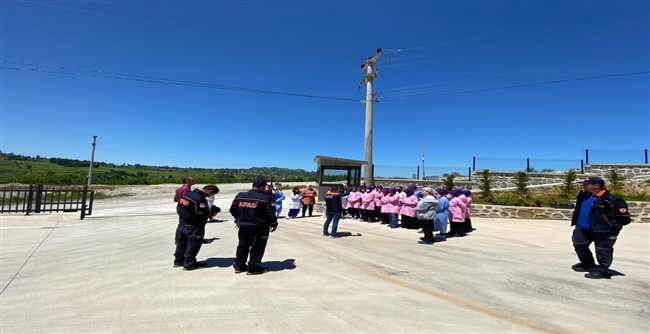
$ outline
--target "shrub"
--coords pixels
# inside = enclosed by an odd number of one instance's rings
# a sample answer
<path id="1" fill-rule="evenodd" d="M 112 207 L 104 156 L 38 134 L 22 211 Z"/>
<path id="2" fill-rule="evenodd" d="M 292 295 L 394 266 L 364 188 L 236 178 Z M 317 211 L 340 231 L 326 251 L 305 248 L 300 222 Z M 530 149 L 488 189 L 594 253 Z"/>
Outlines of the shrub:
<path id="1" fill-rule="evenodd" d="M 486 200 L 486 201 L 490 201 L 493 199 L 492 196 L 491 190 L 492 186 L 492 181 L 491 177 L 490 172 L 488 169 L 484 169 L 481 173 L 480 183 L 479 188 L 481 190 L 482 194 L 482 198 Z"/>
<path id="2" fill-rule="evenodd" d="M 456 172 L 452 172 L 454 173 L 446 173 L 442 175 L 443 186 L 445 189 L 450 190 L 454 189 L 454 185 L 455 187 L 454 181 L 455 177 L 460 176 L 460 174 Z"/>
<path id="3" fill-rule="evenodd" d="M 519 172 L 515 173 L 513 177 L 516 188 L 515 193 L 519 196 L 522 201 L 528 197 L 528 187 L 527 189 L 529 178 L 527 174 L 528 173 L 523 172 Z"/>
<path id="4" fill-rule="evenodd" d="M 566 197 L 567 198 L 571 198 L 576 195 L 575 194 L 575 185 L 574 185 L 577 178 L 577 170 L 573 169 L 569 169 L 565 174 L 565 178 L 564 183 L 562 189 L 562 195 Z"/>
<path id="5" fill-rule="evenodd" d="M 620 174 L 616 168 L 612 168 L 607 174 L 606 176 L 608 180 L 609 184 L 609 189 L 614 192 L 618 192 L 617 193 L 621 192 L 625 178 L 624 176 Z"/>

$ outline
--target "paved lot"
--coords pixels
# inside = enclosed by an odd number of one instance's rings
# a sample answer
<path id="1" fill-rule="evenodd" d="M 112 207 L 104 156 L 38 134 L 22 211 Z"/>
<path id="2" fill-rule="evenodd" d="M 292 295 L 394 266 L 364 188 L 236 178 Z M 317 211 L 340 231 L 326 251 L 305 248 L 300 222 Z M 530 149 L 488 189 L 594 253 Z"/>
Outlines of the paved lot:
<path id="1" fill-rule="evenodd" d="M 75 213 L 26 216 L 0 216 L 1 263 L 0 333 L 104 332 L 155 333 L 199 332 L 204 333 L 226 332 L 285 333 L 368 332 L 515 333 L 550 332 L 573 333 L 595 332 L 614 333 L 650 333 L 650 224 L 631 224 L 624 229 L 616 246 L 613 268 L 623 274 L 608 280 L 589 280 L 569 268 L 576 262 L 570 241 L 571 229 L 567 221 L 473 219 L 477 230 L 470 236 L 428 246 L 417 244 L 419 233 L 343 219 L 338 230 L 348 234 L 337 239 L 321 237 L 322 217 L 280 221 L 280 229 L 271 235 L 264 261 L 272 272 L 258 276 L 235 275 L 231 267 L 237 240 L 231 217 L 226 212 L 234 192 L 219 194 L 217 204 L 225 209 L 220 222 L 208 224 L 206 236 L 215 240 L 203 246 L 198 258 L 208 260 L 209 268 L 188 272 L 172 267 L 173 237 L 177 219 L 167 189 L 153 187 L 146 195 L 97 201 L 94 214 L 81 222 Z"/>

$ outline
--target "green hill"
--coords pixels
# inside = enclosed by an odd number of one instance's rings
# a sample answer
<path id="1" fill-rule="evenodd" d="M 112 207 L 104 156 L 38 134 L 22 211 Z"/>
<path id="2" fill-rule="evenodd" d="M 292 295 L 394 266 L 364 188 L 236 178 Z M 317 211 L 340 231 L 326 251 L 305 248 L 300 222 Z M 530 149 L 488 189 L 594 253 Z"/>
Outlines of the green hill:
<path id="1" fill-rule="evenodd" d="M 316 177 L 315 172 L 310 172 L 300 169 L 291 169 L 272 167 L 255 167 L 247 169 L 225 169 L 183 168 L 164 166 L 126 165 L 117 165 L 110 163 L 94 162 L 92 183 L 110 185 L 162 184 L 169 183 L 180 183 L 181 178 L 188 175 L 193 176 L 198 184 L 221 183 L 243 183 L 250 182 L 259 177 L 282 182 L 291 182 L 314 181 Z M 13 183 L 63 185 L 80 185 L 85 183 L 90 163 L 88 160 L 79 160 L 60 158 L 33 157 L 0 152 L 0 184 Z"/>

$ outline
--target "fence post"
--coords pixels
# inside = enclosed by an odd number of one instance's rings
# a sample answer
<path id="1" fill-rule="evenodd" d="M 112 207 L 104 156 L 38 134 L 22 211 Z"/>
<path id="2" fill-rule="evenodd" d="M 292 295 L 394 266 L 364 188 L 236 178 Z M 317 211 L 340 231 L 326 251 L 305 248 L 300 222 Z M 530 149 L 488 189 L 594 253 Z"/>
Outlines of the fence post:
<path id="1" fill-rule="evenodd" d="M 33 193 L 33 185 L 30 185 L 27 197 L 27 204 L 26 215 L 29 215 L 32 209 Z"/>
<path id="2" fill-rule="evenodd" d="M 472 167 L 472 171 L 475 171 L 476 161 L 476 157 L 473 157 Z"/>
<path id="3" fill-rule="evenodd" d="M 580 166 L 581 174 L 584 174 L 584 161 L 582 158 L 580 161 Z"/>
<path id="4" fill-rule="evenodd" d="M 471 181 L 471 177 L 472 169 L 471 167 L 468 167 L 468 181 Z"/>
<path id="5" fill-rule="evenodd" d="M 88 187 L 88 183 L 87 182 L 84 186 L 83 190 L 82 199 L 82 205 L 80 217 L 80 220 L 82 220 L 85 218 L 86 212 L 86 203 Z"/>
<path id="6" fill-rule="evenodd" d="M 417 169 L 416 180 L 419 180 L 420 178 L 420 166 L 417 166 Z"/>
<path id="7" fill-rule="evenodd" d="M 36 199 L 35 208 L 35 213 L 40 213 L 41 211 L 43 196 L 43 184 L 38 184 L 40 185 L 37 185 Z"/>
<path id="8" fill-rule="evenodd" d="M 648 149 L 643 150 L 645 151 L 645 164 L 648 164 Z"/>
<path id="9" fill-rule="evenodd" d="M 585 163 L 588 164 L 589 164 L 589 156 L 588 149 L 585 149 Z"/>
<path id="10" fill-rule="evenodd" d="M 530 172 L 530 160 L 528 157 L 526 160 L 526 172 Z"/>

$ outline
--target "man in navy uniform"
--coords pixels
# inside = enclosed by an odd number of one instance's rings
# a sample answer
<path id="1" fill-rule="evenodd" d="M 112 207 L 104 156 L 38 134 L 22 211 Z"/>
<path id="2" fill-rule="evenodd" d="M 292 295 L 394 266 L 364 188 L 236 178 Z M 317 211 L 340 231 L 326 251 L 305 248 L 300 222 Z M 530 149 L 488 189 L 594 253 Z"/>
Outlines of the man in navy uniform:
<path id="1" fill-rule="evenodd" d="M 613 195 L 606 189 L 604 180 L 598 177 L 588 177 L 582 181 L 583 190 L 578 194 L 575 209 L 573 213 L 571 225 L 575 227 L 572 237 L 574 248 L 580 262 L 572 266 L 573 271 L 586 272 L 585 277 L 593 279 L 610 278 L 609 268 L 613 259 L 613 246 L 622 227 L 631 221 L 627 203 L 618 197 Z M 595 252 L 598 265 L 596 265 L 589 247 L 592 241 L 595 245 Z"/>
<path id="2" fill-rule="evenodd" d="M 267 190 L 267 182 L 262 179 L 258 179 L 252 184 L 252 189 L 246 192 L 239 193 L 235 198 L 232 203 L 229 211 L 235 219 L 235 224 L 237 225 L 239 242 L 236 252 L 236 258 L 233 266 L 236 274 L 246 271 L 248 275 L 256 275 L 268 272 L 268 268 L 261 266 L 261 262 L 263 257 L 268 240 L 270 232 L 274 232 L 278 226 L 273 197 Z M 250 252 L 250 259 L 246 262 Z"/>
<path id="3" fill-rule="evenodd" d="M 219 188 L 215 185 L 207 185 L 200 189 L 195 189 L 187 193 L 180 198 L 177 207 L 177 212 L 179 216 L 179 224 L 176 231 L 175 241 L 176 243 L 176 250 L 174 254 L 174 267 L 178 267 L 183 266 L 184 270 L 195 270 L 206 266 L 206 263 L 196 261 L 196 256 L 199 252 L 202 244 L 205 232 L 205 226 L 209 218 L 214 217 L 221 209 L 215 206 L 209 206 L 206 197 L 215 195 L 219 192 Z"/>

